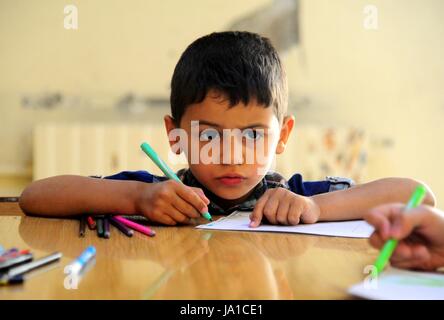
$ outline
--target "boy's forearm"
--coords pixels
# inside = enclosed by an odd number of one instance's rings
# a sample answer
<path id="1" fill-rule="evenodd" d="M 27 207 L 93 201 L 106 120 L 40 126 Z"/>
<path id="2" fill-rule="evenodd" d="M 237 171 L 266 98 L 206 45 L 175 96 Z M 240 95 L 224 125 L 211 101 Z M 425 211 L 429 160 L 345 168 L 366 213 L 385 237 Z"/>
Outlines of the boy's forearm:
<path id="1" fill-rule="evenodd" d="M 353 219 L 362 219 L 364 214 L 370 209 L 376 206 L 387 203 L 396 202 L 407 203 L 413 191 L 420 182 L 411 179 L 403 178 L 386 178 L 364 184 L 355 186 L 347 190 L 330 192 L 313 196 L 312 199 L 319 205 L 321 214 L 319 220 L 324 221 L 346 220 Z M 435 205 L 435 199 L 433 194 L 429 189 L 423 203 L 433 206 Z"/>
<path id="2" fill-rule="evenodd" d="M 92 214 L 103 214 L 107 213 L 130 214 L 136 213 L 135 205 L 139 187 L 141 183 L 134 181 L 124 181 L 100 179 L 77 176 L 65 175 L 36 181 L 25 189 L 20 198 L 20 206 L 25 213 L 32 215 L 55 216 L 69 216 L 87 213 Z"/>

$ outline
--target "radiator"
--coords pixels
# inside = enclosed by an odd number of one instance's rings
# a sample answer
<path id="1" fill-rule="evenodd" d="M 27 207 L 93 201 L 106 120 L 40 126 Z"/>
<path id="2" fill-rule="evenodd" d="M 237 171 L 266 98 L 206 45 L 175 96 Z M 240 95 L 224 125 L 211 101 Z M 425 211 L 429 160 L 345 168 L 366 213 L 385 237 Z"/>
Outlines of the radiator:
<path id="1" fill-rule="evenodd" d="M 173 156 L 169 150 L 169 144 L 164 125 L 120 124 L 41 124 L 34 129 L 33 178 L 38 179 L 61 174 L 96 175 L 107 175 L 126 170 L 147 170 L 155 174 L 164 175 L 141 150 L 140 146 L 141 142 L 146 141 L 151 144 L 161 157 L 175 171 L 187 166 L 184 156 Z M 367 156 L 368 147 L 366 135 L 359 130 L 348 128 L 333 128 L 313 126 L 298 126 L 290 139 L 285 152 L 277 157 L 272 169 L 279 172 L 288 178 L 296 172 L 302 173 L 305 179 L 313 180 L 322 179 L 327 175 L 336 175 L 350 177 L 359 182 L 365 177 L 367 169 Z M 378 153 L 378 158 L 384 159 L 385 167 L 388 161 L 383 153 Z"/>
<path id="2" fill-rule="evenodd" d="M 126 170 L 147 170 L 156 174 L 162 173 L 141 150 L 139 145 L 146 140 L 175 171 L 186 166 L 177 163 L 181 158 L 176 157 L 174 162 L 168 161 L 169 144 L 164 125 L 118 124 L 42 124 L 35 127 L 33 140 L 33 179 L 39 179 L 60 174 L 97 175 L 107 175 Z"/>

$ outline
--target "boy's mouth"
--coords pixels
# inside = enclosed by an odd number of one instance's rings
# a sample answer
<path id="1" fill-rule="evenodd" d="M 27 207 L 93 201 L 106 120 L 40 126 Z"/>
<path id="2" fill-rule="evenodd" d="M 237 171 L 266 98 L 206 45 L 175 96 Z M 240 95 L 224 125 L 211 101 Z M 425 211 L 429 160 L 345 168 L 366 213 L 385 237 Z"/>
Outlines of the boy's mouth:
<path id="1" fill-rule="evenodd" d="M 224 185 L 227 186 L 234 186 L 239 184 L 246 179 L 246 178 L 238 174 L 228 174 L 215 178 L 219 181 Z"/>

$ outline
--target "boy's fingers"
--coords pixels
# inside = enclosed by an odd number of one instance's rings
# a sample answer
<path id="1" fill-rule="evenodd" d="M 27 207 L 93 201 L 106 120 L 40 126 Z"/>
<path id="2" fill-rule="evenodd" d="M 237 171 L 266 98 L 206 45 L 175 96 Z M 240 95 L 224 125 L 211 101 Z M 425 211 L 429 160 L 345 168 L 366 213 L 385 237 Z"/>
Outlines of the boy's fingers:
<path id="1" fill-rule="evenodd" d="M 430 208 L 425 206 L 420 206 L 413 209 L 408 212 L 409 213 L 404 215 L 402 224 L 397 232 L 394 232 L 393 235 L 396 239 L 403 239 L 407 238 L 414 233 L 416 228 L 420 227 L 425 225 L 432 224 L 428 218 L 433 214 L 430 210 Z"/>
<path id="2" fill-rule="evenodd" d="M 427 261 L 431 259 L 430 253 L 426 246 L 423 244 L 416 244 L 412 246 L 412 255 L 413 259 L 420 261 Z"/>
<path id="3" fill-rule="evenodd" d="M 427 262 L 430 261 L 430 254 L 425 245 L 421 244 L 408 244 L 401 242 L 396 249 L 393 254 L 390 260 L 392 265 L 396 267 L 403 268 L 418 268 L 422 269 L 427 268 Z"/>
<path id="4" fill-rule="evenodd" d="M 279 200 L 275 197 L 270 196 L 272 197 L 268 197 L 267 201 L 263 209 L 263 214 L 271 224 L 276 224 L 278 223 L 276 215 L 277 215 L 277 211 L 279 204 Z"/>
<path id="5" fill-rule="evenodd" d="M 251 222 L 250 223 L 250 227 L 255 227 L 259 226 L 262 220 L 263 214 L 263 209 L 268 198 L 268 194 L 266 192 L 256 203 L 253 211 L 250 217 Z"/>
<path id="6" fill-rule="evenodd" d="M 389 236 L 396 239 L 399 239 L 402 228 L 403 229 L 405 222 L 406 224 L 405 217 L 406 217 L 403 211 L 399 211 L 397 212 L 393 212 L 388 216 L 390 224 Z"/>
<path id="7" fill-rule="evenodd" d="M 303 223 L 308 224 L 312 224 L 317 222 L 319 218 L 319 215 L 310 210 L 304 210 L 306 211 L 302 211 L 300 215 L 300 219 Z"/>
<path id="8" fill-rule="evenodd" d="M 182 199 L 181 197 L 177 196 L 173 201 L 172 206 L 181 213 L 189 217 L 190 218 L 199 218 L 200 214 L 198 210 Z"/>
<path id="9" fill-rule="evenodd" d="M 400 242 L 394 251 L 391 257 L 391 261 L 397 262 L 400 261 L 408 260 L 412 259 L 412 251 L 410 246 L 403 242 Z"/>
<path id="10" fill-rule="evenodd" d="M 400 240 L 407 238 L 414 232 L 415 227 L 419 226 L 423 223 L 424 217 L 424 213 L 416 208 L 411 210 L 407 213 L 402 213 L 393 215 L 392 220 L 390 231 L 390 237 Z"/>
<path id="11" fill-rule="evenodd" d="M 412 269 L 410 268 L 419 269 L 434 269 L 427 266 L 430 265 L 426 262 L 430 261 L 430 255 L 427 249 L 424 245 L 419 245 L 419 246 L 411 248 L 409 257 L 395 257 L 390 260 L 391 264 L 396 267 L 399 268 Z"/>
<path id="12" fill-rule="evenodd" d="M 170 205 L 167 212 L 169 217 L 170 217 L 176 222 L 183 223 L 181 224 L 189 223 L 190 219 L 190 218 L 185 215 L 178 210 L 172 205 Z"/>
<path id="13" fill-rule="evenodd" d="M 393 267 L 404 269 L 410 269 L 415 267 L 415 262 L 411 260 L 403 260 L 401 261 L 392 261 L 390 262 Z"/>
<path id="14" fill-rule="evenodd" d="M 300 213 L 300 209 L 299 205 L 295 205 L 294 203 L 290 205 L 288 219 L 290 225 L 296 225 L 300 223 L 300 218 L 301 214 Z"/>
<path id="15" fill-rule="evenodd" d="M 369 212 L 364 218 L 370 225 L 374 226 L 376 232 L 380 234 L 382 238 L 387 239 L 389 234 L 389 227 L 390 229 L 389 221 L 386 216 L 380 213 L 376 212 Z"/>
<path id="16" fill-rule="evenodd" d="M 170 217 L 168 215 L 159 213 L 155 213 L 151 219 L 157 222 L 168 225 L 176 225 L 177 223 Z"/>
<path id="17" fill-rule="evenodd" d="M 290 224 L 289 219 L 289 214 L 290 202 L 288 201 L 282 201 L 279 203 L 278 201 L 278 207 L 276 217 L 277 221 L 281 224 L 286 225 Z"/>
<path id="18" fill-rule="evenodd" d="M 193 189 L 204 202 L 207 206 L 210 202 L 210 201 L 205 195 L 202 189 L 200 188 L 195 187 L 191 187 L 191 189 Z"/>
<path id="19" fill-rule="evenodd" d="M 196 193 L 193 189 L 184 185 L 179 184 L 176 190 L 177 190 L 177 194 L 184 200 L 190 204 L 195 208 L 201 213 L 204 213 L 208 211 L 207 205 L 205 203 Z"/>
<path id="20" fill-rule="evenodd" d="M 394 216 L 398 216 L 402 214 L 404 210 L 405 206 L 401 203 L 393 203 L 389 204 L 385 204 L 372 209 L 366 214 L 364 218 L 369 224 L 373 225 L 378 232 L 380 232 L 384 239 L 387 239 L 390 235 L 390 230 L 392 226 L 393 218 Z"/>
<path id="21" fill-rule="evenodd" d="M 379 249 L 383 246 L 385 242 L 384 241 L 379 234 L 380 233 L 375 232 L 370 236 L 369 240 L 370 244 L 375 248 Z"/>

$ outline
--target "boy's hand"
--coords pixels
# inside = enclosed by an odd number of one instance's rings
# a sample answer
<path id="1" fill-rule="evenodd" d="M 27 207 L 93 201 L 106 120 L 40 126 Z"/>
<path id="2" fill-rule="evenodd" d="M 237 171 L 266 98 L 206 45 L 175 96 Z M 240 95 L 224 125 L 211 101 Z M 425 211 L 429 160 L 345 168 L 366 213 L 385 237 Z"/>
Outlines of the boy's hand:
<path id="1" fill-rule="evenodd" d="M 258 227 L 260 224 L 264 216 L 271 224 L 296 225 L 301 222 L 306 223 L 314 223 L 318 221 L 320 214 L 320 209 L 314 200 L 308 197 L 298 195 L 284 188 L 275 188 L 271 189 L 268 189 L 257 202 L 253 211 L 250 217 L 251 220 L 250 227 Z"/>
<path id="2" fill-rule="evenodd" d="M 427 270 L 435 270 L 440 267 L 444 267 L 444 214 L 437 209 L 427 206 L 421 206 L 411 210 L 407 213 L 403 212 L 405 207 L 401 204 L 387 204 L 375 208 L 369 211 L 365 216 L 365 220 L 375 227 L 375 231 L 370 238 L 370 244 L 374 247 L 380 249 L 388 239 L 393 238 L 399 240 L 398 245 L 392 255 L 390 261 L 393 266 L 403 268 L 409 268 Z"/>
<path id="3" fill-rule="evenodd" d="M 207 206 L 210 202 L 205 196 L 201 189 L 187 186 L 173 180 L 168 180 L 161 182 L 148 184 L 144 184 L 139 195 L 136 205 L 137 211 L 153 221 L 169 225 L 175 225 L 178 223 L 189 223 L 191 218 L 199 218 L 201 214 L 209 211 Z"/>

